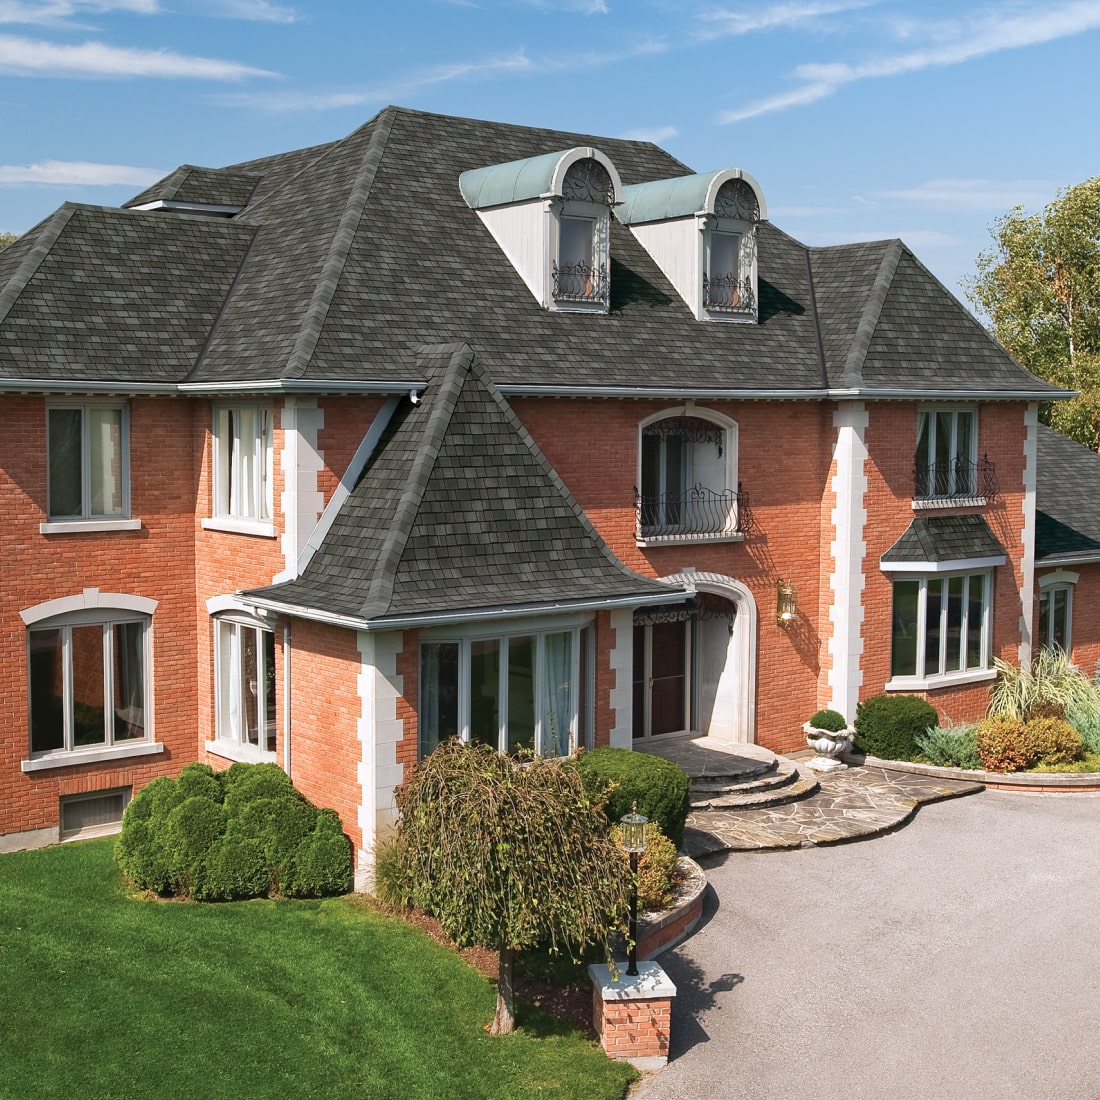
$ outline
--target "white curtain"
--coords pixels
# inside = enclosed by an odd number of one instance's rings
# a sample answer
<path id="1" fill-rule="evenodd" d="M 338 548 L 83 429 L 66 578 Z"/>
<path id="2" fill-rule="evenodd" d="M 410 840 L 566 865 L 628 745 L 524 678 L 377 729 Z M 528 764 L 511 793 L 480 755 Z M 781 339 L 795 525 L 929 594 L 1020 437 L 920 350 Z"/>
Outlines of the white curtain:
<path id="1" fill-rule="evenodd" d="M 544 641 L 544 653 L 546 720 L 543 727 L 541 751 L 543 755 L 566 756 L 570 750 L 571 725 L 573 720 L 572 701 L 572 649 L 573 635 L 571 631 L 546 635 Z"/>

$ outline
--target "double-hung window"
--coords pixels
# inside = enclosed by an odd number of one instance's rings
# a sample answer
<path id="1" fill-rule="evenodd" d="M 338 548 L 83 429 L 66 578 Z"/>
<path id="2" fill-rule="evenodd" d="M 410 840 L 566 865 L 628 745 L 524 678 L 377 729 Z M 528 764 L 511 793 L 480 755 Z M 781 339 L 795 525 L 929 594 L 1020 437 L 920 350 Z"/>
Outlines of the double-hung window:
<path id="1" fill-rule="evenodd" d="M 30 745 L 32 755 L 87 750 L 146 741 L 151 737 L 148 721 L 148 616 L 127 610 L 94 609 L 36 622 L 29 631 Z"/>
<path id="2" fill-rule="evenodd" d="M 269 407 L 242 405 L 216 408 L 214 418 L 214 514 L 216 518 L 264 522 L 270 522 L 273 512 L 273 441 L 272 412 Z"/>
<path id="3" fill-rule="evenodd" d="M 48 515 L 51 520 L 122 520 L 129 515 L 128 410 L 125 405 L 89 403 L 50 405 L 47 411 L 48 461 Z"/>
<path id="4" fill-rule="evenodd" d="M 512 633 L 425 640 L 421 647 L 420 708 L 419 720 L 421 753 L 425 756 L 447 737 L 486 744 L 503 752 L 533 751 L 543 756 L 564 756 L 585 740 L 578 733 L 587 713 L 587 670 L 592 654 L 585 629 L 576 628 L 551 630 L 519 629 Z"/>
<path id="5" fill-rule="evenodd" d="M 894 681 L 910 678 L 919 681 L 949 678 L 990 668 L 992 574 L 988 571 L 896 579 L 893 584 L 891 672 Z"/>
<path id="6" fill-rule="evenodd" d="M 915 495 L 917 499 L 942 499 L 971 498 L 978 495 L 977 415 L 974 409 L 950 409 L 946 410 L 921 410 L 918 417 L 917 446 L 915 461 Z"/>
<path id="7" fill-rule="evenodd" d="M 276 700 L 274 632 L 253 624 L 228 618 L 217 618 L 215 622 L 216 725 L 218 743 L 244 747 L 245 754 L 274 754 L 276 749 Z"/>

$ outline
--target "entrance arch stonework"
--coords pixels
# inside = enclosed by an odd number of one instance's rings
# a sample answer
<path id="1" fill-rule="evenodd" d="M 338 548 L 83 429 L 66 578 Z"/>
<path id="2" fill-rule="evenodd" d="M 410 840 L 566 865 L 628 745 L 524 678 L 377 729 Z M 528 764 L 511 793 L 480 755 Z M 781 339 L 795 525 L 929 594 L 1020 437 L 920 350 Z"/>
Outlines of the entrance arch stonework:
<path id="1" fill-rule="evenodd" d="M 698 721 L 700 732 L 729 743 L 753 743 L 755 739 L 756 644 L 758 609 L 751 591 L 744 584 L 729 576 L 712 572 L 685 570 L 660 580 L 699 592 L 721 597 L 734 605 L 735 612 L 731 634 L 726 621 L 718 618 L 702 623 L 698 685 L 699 698 Z"/>

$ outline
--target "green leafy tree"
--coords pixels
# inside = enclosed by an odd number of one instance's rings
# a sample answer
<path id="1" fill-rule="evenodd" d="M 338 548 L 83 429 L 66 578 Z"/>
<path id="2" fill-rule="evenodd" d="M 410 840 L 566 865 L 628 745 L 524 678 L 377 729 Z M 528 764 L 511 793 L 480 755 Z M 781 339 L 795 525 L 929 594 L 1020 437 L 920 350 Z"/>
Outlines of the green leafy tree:
<path id="1" fill-rule="evenodd" d="M 380 859 L 375 888 L 385 900 L 418 907 L 434 915 L 458 947 L 476 945 L 499 951 L 497 1004 L 491 1034 L 506 1034 L 514 1030 L 514 958 L 517 951 L 543 944 L 575 955 L 587 944 L 603 941 L 624 927 L 629 898 L 630 871 L 608 835 L 608 825 L 599 805 L 592 801 L 575 769 L 558 760 L 540 758 L 518 761 L 483 745 L 466 746 L 452 739 L 423 760 L 396 798 L 401 817 L 393 843 Z"/>
<path id="2" fill-rule="evenodd" d="M 18 239 L 18 235 L 8 232 L 0 232 L 0 250 L 2 250 L 14 242 Z"/>
<path id="3" fill-rule="evenodd" d="M 1060 192 L 1042 213 L 1028 215 L 1019 205 L 992 224 L 993 248 L 977 257 L 977 273 L 967 284 L 968 297 L 988 318 L 994 335 L 1021 364 L 1037 376 L 1081 394 L 1073 401 L 1053 403 L 1043 416 L 1055 428 L 1096 450 L 1100 447 L 1100 175 Z"/>

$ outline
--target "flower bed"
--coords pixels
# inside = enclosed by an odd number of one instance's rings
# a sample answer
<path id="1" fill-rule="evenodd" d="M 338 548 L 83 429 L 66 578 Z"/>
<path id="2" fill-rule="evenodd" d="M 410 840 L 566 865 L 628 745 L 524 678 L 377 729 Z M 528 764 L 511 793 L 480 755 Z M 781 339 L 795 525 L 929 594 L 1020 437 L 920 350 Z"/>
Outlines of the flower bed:
<path id="1" fill-rule="evenodd" d="M 1100 793 L 1100 772 L 1081 773 L 1029 772 L 1002 773 L 946 767 L 913 762 L 888 760 L 848 753 L 844 758 L 850 763 L 877 766 L 892 770 L 980 782 L 989 790 L 1001 790 L 1028 793 Z"/>

